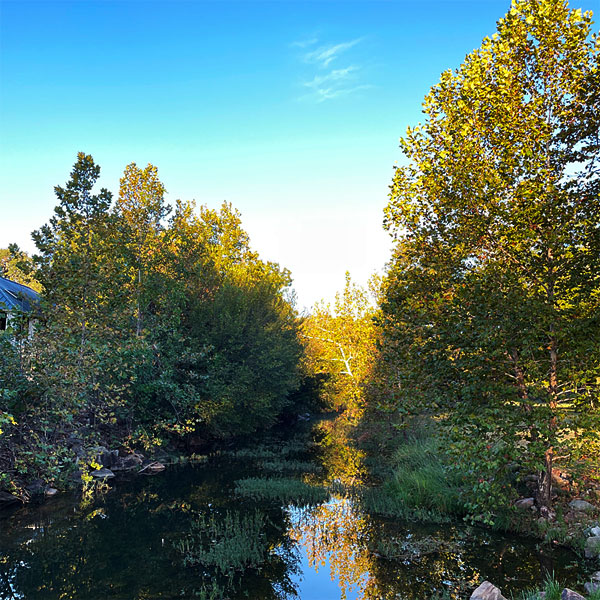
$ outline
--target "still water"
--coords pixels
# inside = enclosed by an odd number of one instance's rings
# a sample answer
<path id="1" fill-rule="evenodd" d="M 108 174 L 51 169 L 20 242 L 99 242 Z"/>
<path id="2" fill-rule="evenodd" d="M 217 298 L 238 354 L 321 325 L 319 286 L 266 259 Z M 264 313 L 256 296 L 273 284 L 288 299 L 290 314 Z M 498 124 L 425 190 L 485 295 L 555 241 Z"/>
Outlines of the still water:
<path id="1" fill-rule="evenodd" d="M 547 571 L 576 588 L 584 567 L 568 550 L 539 548 L 533 540 L 496 534 L 482 529 L 450 524 L 427 526 L 403 522 L 369 509 L 354 492 L 363 482 L 359 455 L 341 441 L 323 448 L 323 431 L 311 441 L 306 436 L 286 441 L 274 440 L 262 447 L 211 456 L 197 462 L 173 466 L 153 477 L 134 476 L 114 482 L 107 492 L 86 503 L 74 495 L 62 494 L 39 506 L 30 505 L 0 515 L 0 599 L 54 600 L 63 599 L 100 600 L 136 600 L 190 598 L 206 600 L 249 598 L 259 600 L 284 599 L 323 600 L 463 598 L 484 579 L 492 580 L 510 595 L 542 581 Z"/>

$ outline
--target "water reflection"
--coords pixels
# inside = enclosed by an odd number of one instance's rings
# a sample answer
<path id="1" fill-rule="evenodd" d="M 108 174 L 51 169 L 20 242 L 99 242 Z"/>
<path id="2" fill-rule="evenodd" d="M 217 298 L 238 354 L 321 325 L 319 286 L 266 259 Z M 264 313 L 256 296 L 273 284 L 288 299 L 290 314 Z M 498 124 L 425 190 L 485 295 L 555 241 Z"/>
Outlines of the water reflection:
<path id="1" fill-rule="evenodd" d="M 495 535 L 479 529 L 463 527 L 426 527 L 396 522 L 367 511 L 361 502 L 360 490 L 368 481 L 362 455 L 348 442 L 348 422 L 339 421 L 322 423 L 314 433 L 319 445 L 308 451 L 306 444 L 273 442 L 263 450 L 214 457 L 204 465 L 172 468 L 157 476 L 116 483 L 112 490 L 86 507 L 73 496 L 62 495 L 39 507 L 31 506 L 0 516 L 0 598 L 36 600 L 74 599 L 105 600 L 199 598 L 205 600 L 248 598 L 259 600 L 318 600 L 339 598 L 348 600 L 427 599 L 443 594 L 456 599 L 487 577 L 513 593 L 541 579 L 544 568 L 552 569 L 567 582 L 575 582 L 578 568 L 569 569 L 570 553 L 540 554 L 532 541 Z M 315 485 L 327 485 L 333 490 L 328 501 L 304 505 L 300 502 L 282 503 L 276 493 L 259 498 L 235 494 L 236 481 L 263 475 L 265 481 L 299 479 Z M 319 468 L 311 468 L 310 461 L 316 461 Z"/>
<path id="2" fill-rule="evenodd" d="M 382 597 L 374 574 L 373 556 L 368 549 L 369 533 L 369 525 L 366 517 L 357 510 L 350 499 L 338 497 L 315 508 L 302 510 L 290 510 L 291 526 L 290 537 L 299 544 L 307 556 L 309 566 L 318 573 L 320 568 L 328 566 L 331 579 L 338 582 L 341 600 L 346 600 L 350 594 L 358 598 L 369 600 Z"/>

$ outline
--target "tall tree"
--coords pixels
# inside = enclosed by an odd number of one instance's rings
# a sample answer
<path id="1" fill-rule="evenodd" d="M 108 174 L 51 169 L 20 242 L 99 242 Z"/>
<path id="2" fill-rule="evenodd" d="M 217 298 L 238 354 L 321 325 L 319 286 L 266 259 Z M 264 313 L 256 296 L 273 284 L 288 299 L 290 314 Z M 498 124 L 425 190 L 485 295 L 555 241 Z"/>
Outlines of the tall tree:
<path id="1" fill-rule="evenodd" d="M 463 414 L 463 432 L 481 427 L 499 430 L 519 408 L 521 416 L 505 432 L 514 444 L 524 437 L 532 453 L 543 461 L 538 501 L 550 506 L 554 448 L 572 427 L 573 417 L 590 413 L 597 400 L 596 376 L 600 363 L 589 349 L 600 341 L 600 324 L 596 317 L 599 283 L 596 274 L 600 265 L 600 200 L 598 194 L 598 96 L 600 41 L 592 31 L 592 14 L 570 9 L 566 0 L 516 0 L 491 39 L 487 37 L 456 71 L 446 71 L 424 101 L 425 123 L 409 130 L 400 143 L 409 164 L 396 170 L 384 222 L 398 240 L 385 307 L 391 330 L 403 331 L 404 342 L 422 346 L 418 361 L 430 350 L 436 361 L 424 360 L 445 383 L 444 391 L 438 381 L 436 401 L 452 398 L 454 410 Z M 526 421 L 526 431 L 518 429 Z"/>
<path id="2" fill-rule="evenodd" d="M 336 407 L 346 407 L 351 412 L 361 408 L 363 401 L 363 386 L 370 372 L 375 348 L 375 331 L 373 320 L 375 309 L 367 291 L 352 281 L 348 271 L 345 276 L 345 288 L 337 293 L 333 303 L 320 302 L 315 305 L 310 316 L 303 322 L 302 333 L 306 343 L 306 358 L 310 372 L 325 375 L 328 380 L 325 386 L 325 390 L 329 403 Z"/>
<path id="3" fill-rule="evenodd" d="M 135 306 L 136 336 L 141 336 L 147 301 L 144 294 L 147 284 L 147 278 L 160 262 L 160 239 L 163 228 L 162 220 L 171 209 L 164 203 L 165 188 L 158 176 L 158 169 L 149 163 L 145 169 L 139 168 L 134 162 L 126 167 L 120 182 L 119 195 L 116 206 L 117 214 L 123 218 L 127 230 L 133 275 L 132 286 L 134 290 Z"/>
<path id="4" fill-rule="evenodd" d="M 55 193 L 59 202 L 49 223 L 31 234 L 39 252 L 33 257 L 38 267 L 37 276 L 44 289 L 49 310 L 60 311 L 69 327 L 78 331 L 80 351 L 84 352 L 89 328 L 101 320 L 102 307 L 107 301 L 101 290 L 106 283 L 104 253 L 109 227 L 108 212 L 113 195 L 103 187 L 98 194 L 92 194 L 92 190 L 100 174 L 100 168 L 89 155 L 79 152 L 71 176 L 65 187 L 55 186 Z"/>

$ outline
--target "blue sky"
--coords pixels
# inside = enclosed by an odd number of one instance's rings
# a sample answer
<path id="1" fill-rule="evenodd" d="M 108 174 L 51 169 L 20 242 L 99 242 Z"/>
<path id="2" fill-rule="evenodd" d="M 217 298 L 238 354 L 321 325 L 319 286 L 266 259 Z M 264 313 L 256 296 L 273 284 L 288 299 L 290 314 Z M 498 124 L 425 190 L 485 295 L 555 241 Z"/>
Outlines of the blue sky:
<path id="1" fill-rule="evenodd" d="M 155 164 L 172 200 L 183 198 L 214 206 L 227 199 L 242 212 L 243 222 L 262 258 L 279 262 L 292 270 L 300 306 L 309 306 L 321 297 L 330 298 L 343 284 L 345 269 L 362 283 L 388 259 L 390 244 L 380 224 L 395 161 L 401 161 L 397 138 L 421 119 L 421 100 L 444 70 L 457 67 L 469 52 L 495 31 L 495 22 L 509 9 L 509 0 L 321 2 L 138 1 L 16 2 L 0 0 L 0 248 L 14 241 L 31 252 L 30 232 L 48 220 L 55 204 L 53 187 L 66 181 L 78 150 L 92 154 L 102 169 L 101 184 L 117 193 L 119 177 L 127 163 Z M 599 11 L 600 0 L 571 5 Z"/>

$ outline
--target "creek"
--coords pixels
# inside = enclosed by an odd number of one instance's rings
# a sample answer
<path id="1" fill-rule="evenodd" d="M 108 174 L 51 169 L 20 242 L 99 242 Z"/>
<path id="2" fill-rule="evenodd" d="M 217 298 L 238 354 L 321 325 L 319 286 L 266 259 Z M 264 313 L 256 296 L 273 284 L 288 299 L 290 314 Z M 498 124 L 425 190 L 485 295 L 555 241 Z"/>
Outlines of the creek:
<path id="1" fill-rule="evenodd" d="M 59 494 L 40 505 L 31 504 L 0 514 L 0 598 L 35 600 L 137 600 L 191 598 L 206 600 L 249 598 L 259 600 L 285 599 L 323 600 L 463 598 L 485 578 L 510 593 L 539 585 L 548 572 L 576 589 L 583 576 L 581 560 L 563 548 L 545 548 L 528 538 L 500 534 L 461 524 L 424 525 L 382 515 L 361 501 L 355 490 L 366 483 L 360 473 L 360 456 L 342 440 L 336 444 L 322 432 L 323 423 L 315 425 L 313 434 L 269 440 L 260 446 L 220 453 L 180 465 L 172 465 L 159 475 L 122 478 L 110 483 L 110 489 L 85 502 L 76 494 Z"/>

